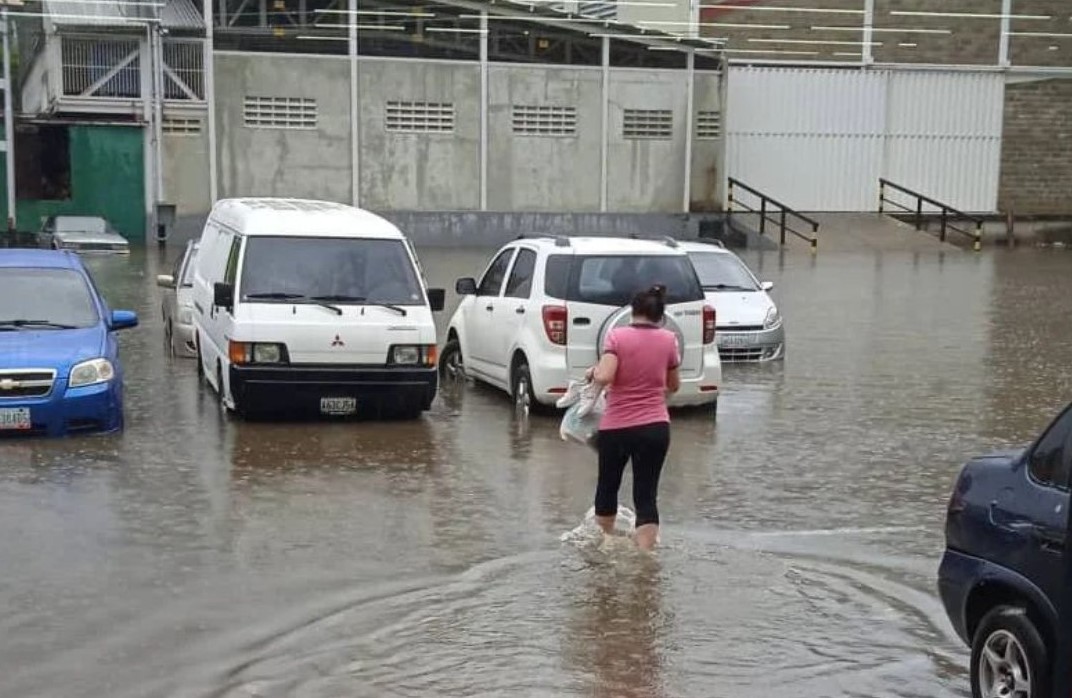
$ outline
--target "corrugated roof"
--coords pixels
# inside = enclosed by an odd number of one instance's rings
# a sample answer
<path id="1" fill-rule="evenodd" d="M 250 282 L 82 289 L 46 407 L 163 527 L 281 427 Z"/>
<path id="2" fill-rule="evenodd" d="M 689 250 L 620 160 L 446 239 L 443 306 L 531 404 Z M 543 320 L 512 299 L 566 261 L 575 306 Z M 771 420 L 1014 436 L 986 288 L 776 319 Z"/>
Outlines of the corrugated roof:
<path id="1" fill-rule="evenodd" d="M 167 0 L 166 4 L 162 11 L 161 17 L 164 28 L 177 30 L 204 30 L 205 26 L 202 13 L 196 8 L 192 0 Z"/>
<path id="2" fill-rule="evenodd" d="M 44 0 L 43 5 L 50 19 L 58 26 L 74 26 L 123 27 L 149 19 L 160 19 L 164 27 L 176 30 L 204 30 L 203 17 L 191 0 L 166 0 L 166 5 L 160 7 L 157 0 L 140 2 L 136 0 L 102 0 L 90 3 L 83 0 Z"/>

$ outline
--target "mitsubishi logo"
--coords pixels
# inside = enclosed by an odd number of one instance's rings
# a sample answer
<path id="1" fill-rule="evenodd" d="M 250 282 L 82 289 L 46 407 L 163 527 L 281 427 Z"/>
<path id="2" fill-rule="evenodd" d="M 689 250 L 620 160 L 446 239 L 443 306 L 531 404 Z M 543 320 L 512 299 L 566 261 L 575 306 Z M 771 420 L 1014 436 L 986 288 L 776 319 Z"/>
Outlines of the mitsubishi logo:
<path id="1" fill-rule="evenodd" d="M 332 347 L 340 347 L 345 346 L 345 342 L 342 340 L 338 334 L 336 334 L 331 344 Z"/>
<path id="2" fill-rule="evenodd" d="M 0 379 L 0 390 L 7 391 L 13 390 L 19 387 L 21 387 L 21 383 L 12 379 Z"/>

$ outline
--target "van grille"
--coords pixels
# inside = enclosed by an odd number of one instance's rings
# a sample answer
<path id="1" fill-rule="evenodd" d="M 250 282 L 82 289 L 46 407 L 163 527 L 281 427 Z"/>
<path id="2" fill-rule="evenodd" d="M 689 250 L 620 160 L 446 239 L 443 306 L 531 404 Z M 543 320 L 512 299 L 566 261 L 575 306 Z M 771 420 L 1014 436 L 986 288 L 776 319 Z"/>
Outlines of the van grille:
<path id="1" fill-rule="evenodd" d="M 55 378 L 55 371 L 47 370 L 22 370 L 20 371 L 0 371 L 0 400 L 31 397 L 44 397 L 51 393 Z"/>

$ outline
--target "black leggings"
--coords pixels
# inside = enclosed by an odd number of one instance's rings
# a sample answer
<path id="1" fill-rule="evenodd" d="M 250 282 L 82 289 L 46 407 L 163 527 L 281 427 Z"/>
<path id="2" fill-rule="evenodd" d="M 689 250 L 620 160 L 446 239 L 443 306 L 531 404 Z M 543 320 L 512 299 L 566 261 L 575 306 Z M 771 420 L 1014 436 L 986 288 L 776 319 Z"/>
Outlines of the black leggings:
<path id="1" fill-rule="evenodd" d="M 631 460 L 633 469 L 633 495 L 636 517 L 636 526 L 659 523 L 657 504 L 657 492 L 660 475 L 670 443 L 670 430 L 668 422 L 647 425 L 615 430 L 600 430 L 598 437 L 599 473 L 595 501 L 595 513 L 600 516 L 614 516 L 618 511 L 618 493 L 626 464 Z"/>

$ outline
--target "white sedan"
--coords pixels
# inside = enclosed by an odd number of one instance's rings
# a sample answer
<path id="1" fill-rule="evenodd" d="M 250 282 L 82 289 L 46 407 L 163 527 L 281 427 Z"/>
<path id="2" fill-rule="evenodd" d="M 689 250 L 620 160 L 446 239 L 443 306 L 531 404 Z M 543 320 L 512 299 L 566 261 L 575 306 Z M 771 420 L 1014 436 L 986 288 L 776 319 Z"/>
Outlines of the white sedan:
<path id="1" fill-rule="evenodd" d="M 768 293 L 773 287 L 772 282 L 760 282 L 740 258 L 716 241 L 680 243 L 690 258 L 702 284 L 707 300 L 716 310 L 716 340 L 721 360 L 725 362 L 765 362 L 785 358 L 785 338 L 783 321 L 776 305 Z"/>

